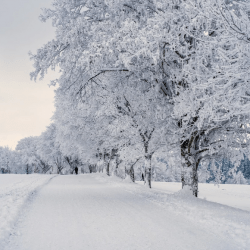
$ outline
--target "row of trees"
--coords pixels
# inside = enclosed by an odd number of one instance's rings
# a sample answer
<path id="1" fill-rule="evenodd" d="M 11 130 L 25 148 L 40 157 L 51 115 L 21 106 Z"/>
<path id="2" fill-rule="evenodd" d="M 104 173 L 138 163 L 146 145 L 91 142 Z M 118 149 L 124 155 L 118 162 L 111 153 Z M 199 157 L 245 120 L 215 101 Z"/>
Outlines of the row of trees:
<path id="1" fill-rule="evenodd" d="M 250 4 L 243 0 L 140 0 L 54 0 L 52 9 L 45 9 L 41 18 L 42 22 L 51 19 L 56 31 L 56 38 L 39 49 L 36 54 L 30 54 L 35 70 L 31 74 L 32 79 L 43 78 L 49 68 L 53 69 L 60 68 L 60 78 L 52 81 L 51 85 L 57 85 L 56 96 L 56 111 L 53 118 L 53 124 L 40 136 L 45 138 L 43 146 L 37 149 L 47 162 L 55 161 L 55 154 L 59 154 L 64 158 L 75 164 L 88 162 L 100 169 L 105 169 L 109 175 L 113 172 L 121 176 L 122 165 L 126 166 L 126 172 L 133 178 L 137 162 L 143 161 L 142 173 L 148 186 L 151 187 L 152 171 L 152 157 L 157 154 L 164 155 L 165 159 L 174 159 L 175 164 L 181 166 L 181 176 L 182 186 L 190 186 L 194 195 L 198 196 L 198 167 L 206 162 L 219 162 L 225 159 L 230 160 L 236 169 L 244 155 L 249 158 L 249 115 L 250 101 L 249 82 Z M 49 139 L 53 130 L 55 141 L 51 143 Z M 47 150 L 51 144 L 53 149 Z"/>
<path id="2" fill-rule="evenodd" d="M 32 137 L 26 138 L 20 141 L 15 152 L 7 147 L 0 147 L 0 174 L 7 174 L 11 173 L 18 174 L 30 174 L 34 173 L 53 174 L 73 174 L 76 166 L 79 168 L 81 173 L 88 173 L 104 171 L 104 167 L 103 162 L 98 162 L 98 158 L 102 158 L 100 154 L 96 154 L 97 160 L 93 163 L 88 162 L 82 163 L 78 157 L 73 160 L 71 156 L 63 156 L 58 149 L 58 147 L 56 152 L 54 147 L 55 138 L 54 134 L 55 128 L 51 125 L 43 135 L 47 134 L 47 136 Z M 244 157 L 237 169 L 230 161 L 224 159 L 218 162 L 202 162 L 199 167 L 198 172 L 199 182 L 231 184 L 247 184 L 250 180 L 250 162 L 248 158 Z M 164 159 L 165 153 L 161 152 L 162 153 L 155 153 L 152 158 L 152 180 L 157 181 L 180 182 L 181 178 L 181 169 L 175 159 L 171 159 L 171 155 L 166 159 Z M 112 157 L 109 161 L 109 170 L 110 174 L 115 174 L 122 178 L 130 177 L 132 181 L 138 180 L 142 180 L 143 166 L 144 165 L 143 158 L 137 158 L 137 160 L 130 165 L 125 163 L 117 157 Z M 112 151 L 115 155 L 117 152 Z M 50 130 L 50 137 L 48 131 Z"/>

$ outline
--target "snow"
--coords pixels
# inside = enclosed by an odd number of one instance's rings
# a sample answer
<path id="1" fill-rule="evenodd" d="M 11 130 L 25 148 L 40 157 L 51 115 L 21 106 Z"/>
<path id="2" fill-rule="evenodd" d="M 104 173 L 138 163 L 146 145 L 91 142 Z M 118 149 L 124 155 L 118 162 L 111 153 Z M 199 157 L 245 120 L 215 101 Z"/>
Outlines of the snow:
<path id="1" fill-rule="evenodd" d="M 222 184 L 218 185 L 205 183 L 199 183 L 199 198 L 218 203 L 226 205 L 244 210 L 250 211 L 250 185 L 244 185 Z M 152 189 L 163 191 L 169 194 L 171 194 L 181 190 L 181 183 L 171 182 L 152 182 Z M 138 184 L 142 185 L 144 184 L 141 180 Z"/>
<path id="2" fill-rule="evenodd" d="M 35 175 L 37 174 L 31 175 L 10 175 L 4 174 L 6 175 L 0 175 L 0 250 L 1 248 L 1 244 L 4 244 L 4 238 L 9 235 L 15 223 L 15 221 L 22 209 L 30 195 L 35 193 L 37 189 L 49 181 L 53 176 L 49 175 Z"/>
<path id="3" fill-rule="evenodd" d="M 116 177 L 108 177 L 103 174 L 86 174 L 84 175 L 65 175 L 54 178 L 41 188 L 39 190 L 33 199 L 28 201 L 25 207 L 16 219 L 16 223 L 0 246 L 0 249 L 9 250 L 40 250 L 48 249 L 52 250 L 109 249 L 143 250 L 150 249 L 173 249 L 198 250 L 209 249 L 218 250 L 222 249 L 226 250 L 249 249 L 250 241 L 250 212 L 200 199 L 195 199 L 186 189 L 168 195 L 166 190 L 162 191 L 157 188 L 150 190 L 144 186 L 124 181 Z M 41 176 L 33 177 L 42 183 L 49 176 Z M 24 186 L 31 181 L 28 176 L 26 180 L 21 180 Z"/>

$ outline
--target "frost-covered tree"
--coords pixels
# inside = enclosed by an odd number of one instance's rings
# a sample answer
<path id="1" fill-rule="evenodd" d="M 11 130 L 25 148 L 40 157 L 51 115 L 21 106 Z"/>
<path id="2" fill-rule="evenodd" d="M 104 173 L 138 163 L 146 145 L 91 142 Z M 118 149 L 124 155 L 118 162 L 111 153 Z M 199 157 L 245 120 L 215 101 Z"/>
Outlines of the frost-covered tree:
<path id="1" fill-rule="evenodd" d="M 93 118 L 90 114 L 89 105 L 77 102 L 75 103 L 71 96 L 61 93 L 60 87 L 57 91 L 56 100 L 56 110 L 53 118 L 56 128 L 56 133 L 55 142 L 58 147 L 58 149 L 62 155 L 67 166 L 69 166 L 72 173 L 77 164 L 79 166 L 83 163 L 89 162 L 90 160 L 95 161 L 89 163 L 91 164 L 96 162 L 97 145 L 94 140 L 95 128 L 95 123 L 93 122 Z"/>
<path id="2" fill-rule="evenodd" d="M 56 134 L 57 130 L 55 124 L 52 123 L 51 125 L 47 127 L 46 131 L 45 131 L 40 135 L 37 147 L 37 153 L 42 160 L 43 162 L 47 162 L 48 164 L 47 165 L 53 168 L 55 169 L 51 171 L 58 174 L 62 174 L 62 171 L 65 167 L 65 160 L 60 150 L 59 145 L 56 140 Z"/>
<path id="3" fill-rule="evenodd" d="M 241 171 L 243 174 L 245 179 L 246 179 L 250 180 L 250 162 L 248 158 L 244 155 L 244 159 L 242 159 L 241 163 L 238 168 L 238 171 Z"/>
<path id="4" fill-rule="evenodd" d="M 28 137 L 21 139 L 18 143 L 15 149 L 21 156 L 21 160 L 24 166 L 25 166 L 25 170 L 26 174 L 33 173 L 33 172 L 35 169 L 37 173 L 38 167 L 38 159 L 36 153 L 36 148 L 38 137 Z"/>
<path id="5" fill-rule="evenodd" d="M 132 76 L 116 77 L 111 81 L 113 73 L 109 78 L 102 77 L 100 84 L 104 93 L 103 104 L 98 111 L 99 115 L 96 119 L 97 123 L 100 118 L 100 124 L 104 125 L 103 122 L 108 113 L 109 118 L 106 131 L 109 136 L 103 143 L 103 147 L 116 147 L 120 151 L 122 151 L 123 159 L 126 163 L 126 159 L 131 160 L 131 164 L 139 158 L 143 158 L 144 162 L 144 170 L 145 180 L 150 188 L 151 184 L 151 159 L 153 154 L 166 143 L 166 136 L 167 132 L 166 125 L 168 124 L 167 120 L 170 114 L 164 105 L 164 99 L 161 99 L 157 94 L 154 87 L 137 81 Z M 106 95 L 103 89 L 107 91 Z M 123 79 L 127 77 L 129 79 Z"/>
<path id="6" fill-rule="evenodd" d="M 232 179 L 231 177 L 228 181 L 229 184 L 248 184 L 248 183 L 243 174 L 241 171 L 236 172 L 238 173 L 234 172 L 232 174 Z"/>
<path id="7" fill-rule="evenodd" d="M 18 173 L 22 173 L 23 171 L 23 167 L 20 160 L 20 155 L 16 152 L 12 150 L 8 147 L 0 147 L 0 172 L 1 174 Z"/>
<path id="8" fill-rule="evenodd" d="M 154 1 L 115 0 L 101 1 L 65 1 L 54 1 L 54 9 L 45 11 L 42 20 L 51 19 L 56 29 L 56 39 L 48 43 L 38 51 L 36 55 L 30 56 L 34 61 L 35 70 L 31 75 L 35 80 L 39 74 L 42 78 L 47 70 L 59 66 L 61 71 L 61 77 L 52 83 L 59 83 L 61 94 L 65 93 L 73 99 L 84 102 L 89 99 L 89 88 L 95 89 L 98 84 L 97 77 L 110 72 L 129 74 L 141 85 L 149 86 L 158 90 L 158 94 L 166 99 L 166 110 L 173 110 L 172 117 L 175 121 L 175 127 L 168 127 L 169 131 L 179 143 L 180 153 L 182 157 L 182 186 L 190 185 L 194 195 L 198 196 L 198 167 L 201 160 L 228 157 L 235 163 L 240 161 L 244 153 L 248 153 L 249 95 L 249 79 L 248 75 L 249 59 L 249 20 L 248 16 L 249 3 L 241 1 L 233 2 L 220 0 L 198 1 L 191 0 L 181 1 L 160 0 Z M 79 152 L 82 147 L 77 147 L 85 141 L 87 146 L 92 139 L 86 133 L 84 137 L 77 136 L 78 146 L 74 146 Z M 152 135 L 153 128 L 142 131 L 146 142 Z M 123 118 L 128 117 L 126 107 Z M 92 143 L 93 148 L 99 145 Z"/>
<path id="9" fill-rule="evenodd" d="M 58 128 L 57 139 L 60 143 L 60 148 L 64 154 L 75 155 L 79 155 L 82 161 L 91 160 L 100 167 L 101 160 L 108 175 L 115 171 L 116 172 L 121 160 L 125 163 L 130 161 L 132 165 L 137 158 L 144 158 L 145 174 L 148 185 L 150 186 L 151 178 L 151 158 L 154 152 L 160 148 L 165 141 L 167 112 L 164 103 L 156 93 L 155 89 L 151 85 L 140 84 L 130 76 L 125 74 L 114 74 L 113 72 L 102 76 L 96 77 L 94 83 L 85 88 L 85 99 L 75 100 L 71 94 L 64 93 L 60 87 L 57 91 L 56 104 L 56 111 L 53 119 Z M 111 172 L 110 165 L 111 161 L 115 161 L 115 170 Z M 118 159 L 122 150 L 123 159 Z M 96 157 L 97 149 L 99 156 Z"/>
<path id="10" fill-rule="evenodd" d="M 30 136 L 32 137 L 27 137 L 20 140 L 16 146 L 16 150 L 21 157 L 22 164 L 25 166 L 25 170 L 26 174 L 33 173 L 42 173 L 46 174 L 51 168 L 52 166 L 44 159 L 40 156 L 38 150 L 41 139 L 39 136 Z"/>

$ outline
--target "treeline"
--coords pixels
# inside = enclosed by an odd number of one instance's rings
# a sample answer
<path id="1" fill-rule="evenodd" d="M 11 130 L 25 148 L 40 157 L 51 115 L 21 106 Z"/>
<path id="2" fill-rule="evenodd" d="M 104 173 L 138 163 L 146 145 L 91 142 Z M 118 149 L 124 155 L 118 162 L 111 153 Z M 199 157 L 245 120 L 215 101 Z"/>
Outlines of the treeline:
<path id="1" fill-rule="evenodd" d="M 250 50 L 250 24 L 249 19 L 250 5 L 247 1 L 213 0 L 147 0 L 143 1 L 127 0 L 89 0 L 64 0 L 53 2 L 53 9 L 45 9 L 41 18 L 42 22 L 50 19 L 56 30 L 56 37 L 30 56 L 34 63 L 34 70 L 31 74 L 32 79 L 43 78 L 49 69 L 60 68 L 60 78 L 50 82 L 57 86 L 55 103 L 56 109 L 51 126 L 38 138 L 26 138 L 20 141 L 16 150 L 30 161 L 35 157 L 38 165 L 46 171 L 53 162 L 58 166 L 68 164 L 72 169 L 75 164 L 85 164 L 96 166 L 96 171 L 106 171 L 107 175 L 130 176 L 133 181 L 138 174 L 144 179 L 149 188 L 156 169 L 152 162 L 154 158 L 162 158 L 179 168 L 182 186 L 189 186 L 194 196 L 198 196 L 198 179 L 204 179 L 200 174 L 201 168 L 203 173 L 213 172 L 215 181 L 222 180 L 220 176 L 223 159 L 231 162 L 234 167 L 231 173 L 238 174 L 237 168 L 244 157 L 249 158 L 249 119 L 250 97 L 249 84 Z M 32 154 L 25 150 L 30 147 L 34 150 Z"/>
<path id="2" fill-rule="evenodd" d="M 73 160 L 66 156 L 62 157 L 60 154 L 55 155 L 54 162 L 49 155 L 49 160 L 44 158 L 40 154 L 38 157 L 38 152 L 31 157 L 26 155 L 29 150 L 32 150 L 31 154 L 34 153 L 35 145 L 31 147 L 26 149 L 26 153 L 22 150 L 14 151 L 6 147 L 0 147 L 0 174 L 32 174 L 36 173 L 47 174 L 74 174 L 74 168 L 78 166 L 80 174 L 89 173 L 103 172 L 105 171 L 103 163 L 98 163 L 92 164 L 88 162 L 83 163 L 78 159 Z M 250 161 L 248 158 L 244 157 L 239 166 L 235 167 L 231 162 L 225 159 L 219 162 L 209 162 L 208 164 L 205 162 L 201 164 L 198 169 L 199 182 L 205 183 L 228 184 L 250 184 Z M 152 159 L 152 180 L 164 182 L 181 182 L 181 168 L 175 160 L 168 158 L 169 162 L 162 158 L 165 155 L 158 155 Z M 119 168 L 119 174 L 117 170 L 116 160 L 112 161 L 111 160 L 110 169 L 111 174 L 117 174 L 121 179 L 129 178 L 133 181 L 143 181 L 144 164 L 143 160 L 137 160 L 134 165 L 134 175 L 128 170 L 131 168 L 126 168 L 126 165 L 121 164 Z M 30 137 L 29 139 L 25 138 L 25 142 L 34 140 L 34 138 L 38 139 L 40 137 Z M 49 150 L 53 151 L 54 147 Z M 48 147 L 46 152 L 49 152 Z"/>

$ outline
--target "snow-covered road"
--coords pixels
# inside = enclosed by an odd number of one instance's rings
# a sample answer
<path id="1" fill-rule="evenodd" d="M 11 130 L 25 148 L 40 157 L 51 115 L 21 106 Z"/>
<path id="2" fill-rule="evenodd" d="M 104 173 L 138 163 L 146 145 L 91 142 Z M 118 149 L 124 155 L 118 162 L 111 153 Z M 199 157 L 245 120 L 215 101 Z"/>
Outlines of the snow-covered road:
<path id="1" fill-rule="evenodd" d="M 9 238 L 8 243 L 3 249 L 8 250 L 93 250 L 97 249 L 108 250 L 138 250 L 142 249 L 159 250 L 164 249 L 198 250 L 207 249 L 218 250 L 223 249 L 227 250 L 250 249 L 250 213 L 248 212 L 190 197 L 186 198 L 184 193 L 171 195 L 158 191 L 148 190 L 139 185 L 122 182 L 115 178 L 110 178 L 99 175 L 73 175 L 69 176 L 59 176 L 53 179 L 39 191 L 36 197 L 26 208 L 15 228 L 15 232 Z"/>

